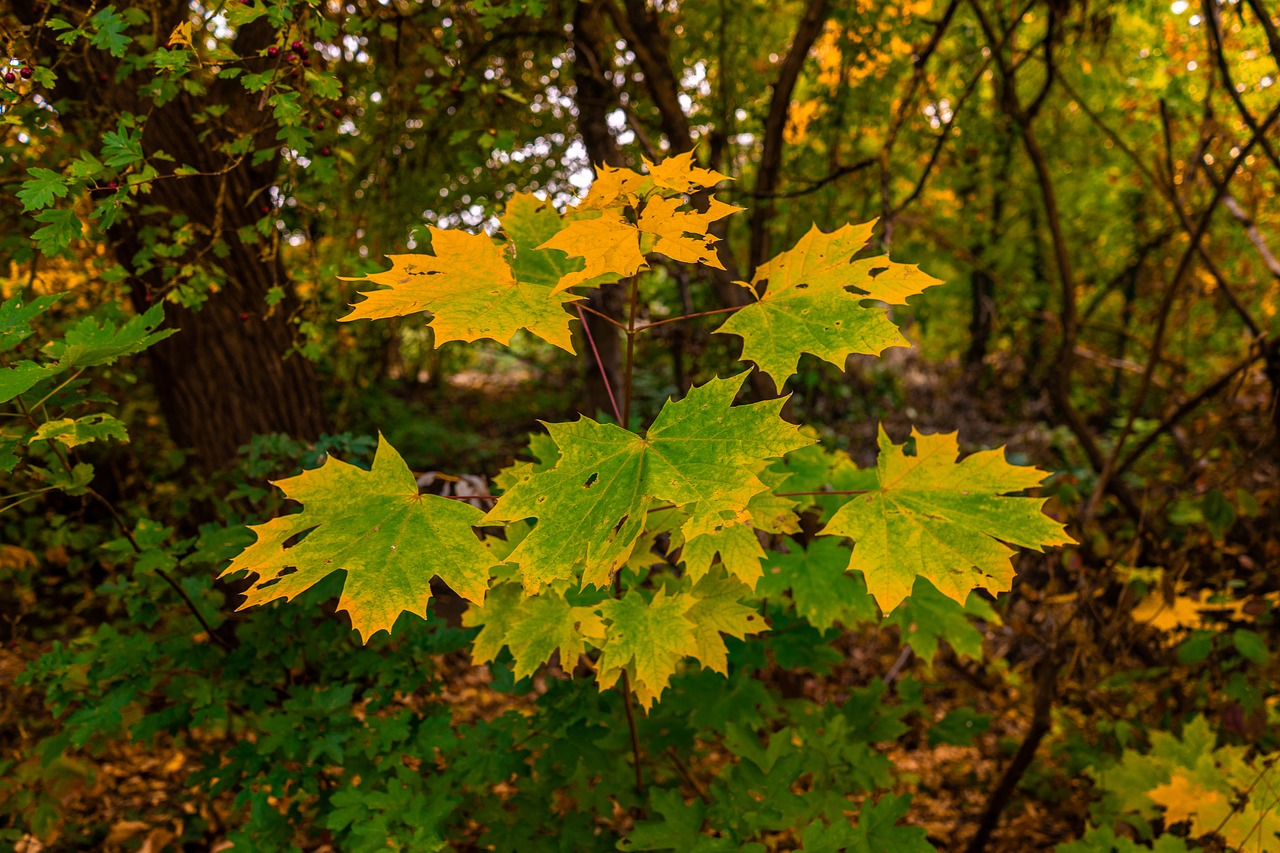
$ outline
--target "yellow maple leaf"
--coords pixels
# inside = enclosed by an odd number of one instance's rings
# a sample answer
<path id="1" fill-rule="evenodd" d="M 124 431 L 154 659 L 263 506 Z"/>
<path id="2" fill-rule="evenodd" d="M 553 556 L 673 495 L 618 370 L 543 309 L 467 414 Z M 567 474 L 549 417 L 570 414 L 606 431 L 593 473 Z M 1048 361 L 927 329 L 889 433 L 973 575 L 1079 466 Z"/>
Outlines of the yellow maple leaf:
<path id="1" fill-rule="evenodd" d="M 681 263 L 701 263 L 723 270 L 713 245 L 719 238 L 706 232 L 712 222 L 743 209 L 712 199 L 706 212 L 678 210 L 684 202 L 680 199 L 655 196 L 647 201 L 638 219 L 639 230 L 655 236 L 657 241 L 652 250 Z"/>
<path id="2" fill-rule="evenodd" d="M 699 167 L 694 164 L 692 150 L 666 159 L 657 164 L 642 158 L 648 170 L 648 177 L 656 187 L 687 193 L 700 189 L 708 189 L 725 180 L 731 180 L 728 176 L 712 170 Z"/>
<path id="3" fill-rule="evenodd" d="M 554 295 L 599 276 L 614 275 L 620 277 L 632 275 L 647 266 L 641 249 L 639 230 L 614 210 L 604 210 L 596 219 L 578 219 L 537 248 L 561 250 L 572 257 L 582 257 L 586 262 L 583 270 L 566 275 L 550 291 Z"/>
<path id="4" fill-rule="evenodd" d="M 596 167 L 596 176 L 588 191 L 588 195 L 577 204 L 576 209 L 580 211 L 602 210 L 620 202 L 624 204 L 637 198 L 647 180 L 645 176 L 626 168 L 616 168 L 602 165 Z"/>

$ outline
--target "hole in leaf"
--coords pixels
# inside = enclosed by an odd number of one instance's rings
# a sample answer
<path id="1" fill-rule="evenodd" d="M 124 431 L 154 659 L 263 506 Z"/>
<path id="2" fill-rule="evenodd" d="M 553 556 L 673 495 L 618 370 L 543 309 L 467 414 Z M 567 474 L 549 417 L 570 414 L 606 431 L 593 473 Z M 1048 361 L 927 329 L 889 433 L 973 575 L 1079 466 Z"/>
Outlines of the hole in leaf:
<path id="1" fill-rule="evenodd" d="M 806 283 L 800 283 L 795 286 L 795 289 L 800 290 L 807 289 L 810 285 Z"/>
<path id="2" fill-rule="evenodd" d="M 592 473 L 588 478 L 584 484 L 583 483 L 584 488 L 590 488 L 598 479 L 598 473 Z"/>
<path id="3" fill-rule="evenodd" d="M 282 578 L 297 572 L 298 571 L 297 567 L 285 567 L 278 572 L 275 576 L 275 578 Z"/>
<path id="4" fill-rule="evenodd" d="M 613 534 L 617 534 L 629 518 L 629 515 L 624 514 L 619 520 L 616 524 L 613 529 Z"/>
<path id="5" fill-rule="evenodd" d="M 868 274 L 870 278 L 874 279 L 889 269 L 888 267 L 876 267 L 869 270 Z"/>

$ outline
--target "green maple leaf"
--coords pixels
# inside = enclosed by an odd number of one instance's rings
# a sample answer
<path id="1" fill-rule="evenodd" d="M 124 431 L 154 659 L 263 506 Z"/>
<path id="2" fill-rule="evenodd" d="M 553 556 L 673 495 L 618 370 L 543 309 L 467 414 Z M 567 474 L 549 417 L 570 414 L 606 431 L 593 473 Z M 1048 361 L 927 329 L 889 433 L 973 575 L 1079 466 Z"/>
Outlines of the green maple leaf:
<path id="1" fill-rule="evenodd" d="M 785 459 L 772 465 L 773 470 L 790 474 L 786 491 L 801 492 L 821 492 L 846 493 L 833 495 L 811 494 L 798 498 L 803 508 L 817 509 L 822 522 L 828 521 L 837 510 L 852 499 L 851 491 L 864 491 L 875 488 L 876 478 L 875 469 L 859 469 L 847 453 L 830 450 L 815 444 L 788 455 Z"/>
<path id="2" fill-rule="evenodd" d="M 647 512 L 663 503 L 689 508 L 695 513 L 685 523 L 684 533 L 748 519 L 751 498 L 769 489 L 756 473 L 761 461 L 776 458 L 812 442 L 778 416 L 784 399 L 737 406 L 731 405 L 747 374 L 727 379 L 716 379 L 691 390 L 683 400 L 667 403 L 644 436 L 587 418 L 568 424 L 546 425 L 560 452 L 554 467 L 539 472 L 525 467 L 485 518 L 485 524 L 536 518 L 538 523 L 509 556 L 519 567 L 527 591 L 534 592 L 547 583 L 571 577 L 578 566 L 583 566 L 583 585 L 605 586 L 614 571 L 626 563 L 645 527 Z"/>
<path id="3" fill-rule="evenodd" d="M 770 552 L 762 578 L 755 588 L 755 597 L 776 599 L 789 589 L 797 613 L 818 629 L 824 632 L 838 621 L 849 627 L 860 623 L 877 622 L 878 614 L 874 600 L 870 597 L 862 580 L 857 574 L 848 572 L 850 550 L 833 537 L 820 537 L 811 542 L 807 549 L 792 541 L 788 542 L 789 553 Z"/>
<path id="4" fill-rule="evenodd" d="M 587 644 L 600 645 L 605 635 L 604 625 L 595 608 L 571 605 L 564 597 L 563 590 L 554 588 L 532 597 L 524 596 L 517 584 L 504 584 L 489 595 L 490 601 L 480 608 L 469 608 L 464 615 L 464 624 L 484 626 L 473 647 L 473 659 L 477 662 L 492 661 L 504 645 L 509 648 L 515 660 L 514 675 L 517 680 L 532 674 L 558 650 L 561 667 L 571 672 Z"/>
<path id="5" fill-rule="evenodd" d="M 621 599 L 605 600 L 599 609 L 609 622 L 599 663 L 598 682 L 601 690 L 611 687 L 626 670 L 631 686 L 642 706 L 649 709 L 667 685 L 680 660 L 698 649 L 698 638 L 694 622 L 685 616 L 699 600 L 684 592 L 669 596 L 660 589 L 650 601 L 640 590 L 627 592 Z"/>
<path id="6" fill-rule="evenodd" d="M 1186 725 L 1180 737 L 1164 732 L 1152 732 L 1149 753 L 1126 750 L 1117 766 L 1110 769 L 1088 771 L 1097 786 L 1108 794 L 1104 807 L 1124 813 L 1134 812 L 1150 820 L 1162 811 L 1166 826 L 1189 823 L 1191 839 L 1211 834 L 1221 835 L 1234 850 L 1274 850 L 1280 830 L 1280 783 L 1270 778 L 1269 768 L 1248 759 L 1249 747 L 1232 745 L 1215 748 L 1216 735 L 1206 718 L 1198 715 Z"/>
<path id="7" fill-rule="evenodd" d="M 329 457 L 321 467 L 276 483 L 288 498 L 304 504 L 303 511 L 253 527 L 258 539 L 233 560 L 222 576 L 246 570 L 258 576 L 240 609 L 282 598 L 291 599 L 334 572 L 345 569 L 346 579 L 338 607 L 349 612 L 353 626 L 365 641 L 380 629 L 389 631 L 402 611 L 425 616 L 432 575 L 437 575 L 463 598 L 482 605 L 491 571 L 497 563 L 472 530 L 483 514 L 467 503 L 419 493 L 416 480 L 400 455 L 381 436 L 370 472 Z M 286 546 L 288 542 L 305 533 L 302 541 Z"/>
<path id="8" fill-rule="evenodd" d="M 386 285 L 386 289 L 360 293 L 367 298 L 341 320 L 389 318 L 427 311 L 433 314 L 429 324 L 435 333 L 437 344 L 455 340 L 470 342 L 486 337 L 508 345 L 516 331 L 523 328 L 561 349 L 574 353 L 570 325 L 573 318 L 564 306 L 581 298 L 572 294 L 553 295 L 553 288 L 566 275 L 581 265 L 558 250 L 541 246 L 562 227 L 558 214 L 531 196 L 517 195 L 512 201 L 503 222 L 511 241 L 506 247 L 486 234 L 431 228 L 433 254 L 389 255 L 393 268 L 354 280 Z"/>
<path id="9" fill-rule="evenodd" d="M 891 262 L 887 256 L 856 260 L 852 257 L 867 244 L 875 221 L 856 226 L 847 225 L 829 234 L 813 228 L 792 248 L 758 269 L 751 285 L 742 284 L 755 296 L 755 286 L 767 281 L 766 294 L 733 314 L 716 332 L 740 336 L 743 340 L 743 360 L 753 361 L 780 387 L 795 372 L 801 353 L 810 353 L 843 369 L 847 357 L 854 353 L 878 355 L 889 347 L 909 345 L 889 318 L 886 308 L 863 305 L 869 299 L 894 304 L 905 304 L 906 298 L 942 282 L 919 271 L 918 267 Z"/>
<path id="10" fill-rule="evenodd" d="M 983 633 L 972 623 L 971 616 L 995 622 L 997 618 L 989 603 L 978 594 L 970 594 L 964 606 L 939 592 L 928 579 L 918 576 L 908 599 L 885 617 L 885 623 L 899 626 L 901 642 L 910 644 L 917 657 L 930 669 L 938 650 L 940 640 L 946 640 L 959 657 L 982 658 Z"/>
<path id="11" fill-rule="evenodd" d="M 956 434 L 923 435 L 913 430 L 917 455 L 906 457 L 902 446 L 895 446 L 880 427 L 876 488 L 840 507 L 821 533 L 848 537 L 856 542 L 849 567 L 860 570 L 872 595 L 887 614 L 911 593 L 916 577 L 926 577 L 941 593 L 963 604 L 973 589 L 985 589 L 994 594 L 1010 588 L 1013 575 L 1012 556 L 1016 552 L 1005 543 L 1035 550 L 1074 542 L 1062 525 L 1041 513 L 1045 498 L 1003 496 L 1039 485 L 1047 473 L 1033 467 L 1009 465 L 1001 450 L 979 451 L 959 461 Z"/>

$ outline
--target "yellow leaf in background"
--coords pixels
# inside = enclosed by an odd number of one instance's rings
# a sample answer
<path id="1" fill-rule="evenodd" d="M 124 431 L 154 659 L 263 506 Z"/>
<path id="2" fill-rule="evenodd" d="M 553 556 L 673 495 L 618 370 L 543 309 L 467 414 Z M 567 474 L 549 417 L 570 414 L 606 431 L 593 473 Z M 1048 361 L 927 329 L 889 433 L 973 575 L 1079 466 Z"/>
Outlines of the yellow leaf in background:
<path id="1" fill-rule="evenodd" d="M 168 45 L 171 49 L 179 47 L 192 48 L 191 33 L 192 26 L 189 21 L 182 23 L 175 27 L 169 36 L 168 41 Z"/>
<path id="2" fill-rule="evenodd" d="M 1242 618 L 1245 601 L 1240 600 L 1222 603 L 1200 602 L 1198 593 L 1193 596 L 1183 594 L 1186 586 L 1179 586 L 1172 602 L 1167 602 L 1158 591 L 1151 592 L 1132 612 L 1132 618 L 1139 623 L 1146 624 L 1165 632 L 1181 631 L 1197 627 L 1212 617 Z"/>

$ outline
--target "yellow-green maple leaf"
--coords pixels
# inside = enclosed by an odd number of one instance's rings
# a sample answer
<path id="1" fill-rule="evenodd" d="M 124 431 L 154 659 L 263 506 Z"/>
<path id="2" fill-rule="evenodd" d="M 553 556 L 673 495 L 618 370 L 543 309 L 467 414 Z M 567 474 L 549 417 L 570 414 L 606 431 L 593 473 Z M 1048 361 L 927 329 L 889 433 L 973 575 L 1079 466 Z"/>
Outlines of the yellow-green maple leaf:
<path id="1" fill-rule="evenodd" d="M 551 588 L 536 596 L 525 596 L 517 584 L 501 584 L 489 595 L 490 601 L 480 608 L 470 607 L 462 618 L 468 627 L 483 626 L 473 645 L 472 656 L 477 663 L 492 661 L 505 645 L 509 648 L 515 661 L 514 674 L 517 680 L 532 674 L 558 651 L 562 668 L 571 673 L 587 642 L 600 646 L 605 636 L 604 624 L 594 607 L 571 605 L 564 597 L 564 588 Z"/>
<path id="2" fill-rule="evenodd" d="M 737 406 L 731 405 L 747 374 L 715 380 L 693 389 L 681 401 L 667 403 L 644 436 L 584 417 L 575 423 L 546 425 L 561 454 L 553 467 L 546 470 L 523 469 L 485 518 L 485 524 L 536 518 L 538 523 L 508 557 L 519 567 L 527 590 L 533 593 L 547 583 L 570 578 L 581 565 L 583 585 L 603 586 L 630 555 L 645 526 L 647 511 L 664 503 L 697 511 L 685 524 L 697 528 L 748 518 L 751 498 L 769 489 L 757 474 L 761 460 L 777 458 L 812 441 L 779 417 L 782 399 Z"/>
<path id="3" fill-rule="evenodd" d="M 690 592 L 697 602 L 685 612 L 685 617 L 695 625 L 695 648 L 687 653 L 707 668 L 727 675 L 727 651 L 722 634 L 742 639 L 747 635 L 768 630 L 765 621 L 755 610 L 741 603 L 740 599 L 750 594 L 750 590 L 735 580 L 723 577 L 708 576 L 702 579 Z"/>
<path id="4" fill-rule="evenodd" d="M 876 487 L 841 506 L 821 533 L 848 537 L 856 542 L 849 567 L 862 571 L 868 589 L 886 614 L 910 594 L 917 576 L 927 577 L 938 591 L 962 604 L 975 587 L 997 593 L 1011 588 L 1013 550 L 1006 543 L 1036 550 L 1074 542 L 1059 523 L 1041 513 L 1045 498 L 1003 496 L 1039 485 L 1047 473 L 1033 467 L 1009 465 L 1001 450 L 982 451 L 960 459 L 956 434 L 923 435 L 913 430 L 917 455 L 906 457 L 902 446 L 895 446 L 880 427 Z"/>
<path id="5" fill-rule="evenodd" d="M 366 298 L 341 320 L 378 319 L 429 311 L 433 316 L 429 323 L 435 334 L 437 344 L 455 340 L 469 342 L 487 337 L 508 345 L 516 331 L 523 328 L 567 352 L 574 352 L 570 330 L 571 316 L 564 307 L 581 297 L 559 293 L 557 286 L 565 275 L 575 275 L 581 265 L 546 243 L 563 227 L 559 216 L 550 206 L 528 195 L 516 195 L 509 204 L 502 223 L 511 243 L 504 245 L 488 235 L 431 228 L 433 254 L 408 254 L 388 256 L 393 268 L 353 280 L 385 285 L 385 289 L 361 292 Z"/>
<path id="6" fill-rule="evenodd" d="M 856 260 L 853 256 L 865 247 L 874 228 L 875 221 L 859 225 L 848 225 L 826 234 L 814 227 L 791 248 L 758 269 L 748 290 L 755 296 L 755 286 L 767 282 L 766 294 L 735 313 L 715 331 L 743 338 L 743 360 L 751 360 L 781 388 L 786 379 L 795 373 L 801 353 L 808 352 L 843 369 L 847 357 L 854 353 L 878 355 L 889 347 L 909 345 L 883 307 L 863 305 L 866 299 L 904 305 L 907 298 L 941 282 L 913 266 L 892 262 L 885 256 Z"/>
<path id="7" fill-rule="evenodd" d="M 757 473 L 769 489 L 751 498 L 748 504 L 748 521 L 717 524 L 708 529 L 686 532 L 691 526 L 684 521 L 673 535 L 673 546 L 681 546 L 681 561 L 690 580 L 697 584 L 709 571 L 717 554 L 725 571 L 752 590 L 761 576 L 761 564 L 766 555 L 756 534 L 757 529 L 769 533 L 790 533 L 798 530 L 799 521 L 795 511 L 798 504 L 795 500 L 775 494 L 791 474 L 765 469 Z"/>
<path id="8" fill-rule="evenodd" d="M 697 647 L 698 639 L 694 623 L 685 615 L 699 600 L 686 592 L 669 596 L 661 589 L 649 601 L 640 590 L 632 590 L 619 599 L 602 602 L 599 609 L 609 622 L 599 664 L 598 683 L 602 691 L 616 683 L 624 670 L 628 673 L 631 687 L 643 707 L 650 708 L 668 684 L 680 660 L 692 654 Z"/>
<path id="9" fill-rule="evenodd" d="M 389 630 L 403 611 L 425 616 L 432 576 L 440 576 L 460 597 L 483 604 L 491 569 L 498 565 L 473 531 L 483 513 L 466 503 L 418 493 L 416 480 L 400 455 L 380 437 L 372 469 L 368 471 L 329 457 L 320 468 L 275 483 L 289 499 L 303 503 L 303 510 L 251 528 L 258 539 L 234 559 L 222 576 L 246 570 L 258 576 L 240 609 L 282 598 L 290 600 L 338 570 L 347 572 L 338 609 L 345 610 L 364 641 L 379 630 Z M 293 545 L 285 544 L 305 533 L 305 538 Z"/>

